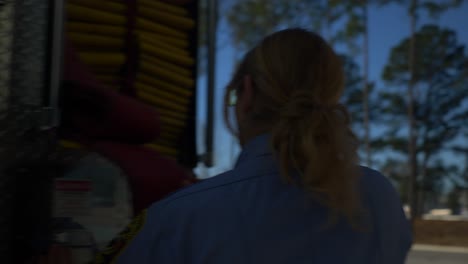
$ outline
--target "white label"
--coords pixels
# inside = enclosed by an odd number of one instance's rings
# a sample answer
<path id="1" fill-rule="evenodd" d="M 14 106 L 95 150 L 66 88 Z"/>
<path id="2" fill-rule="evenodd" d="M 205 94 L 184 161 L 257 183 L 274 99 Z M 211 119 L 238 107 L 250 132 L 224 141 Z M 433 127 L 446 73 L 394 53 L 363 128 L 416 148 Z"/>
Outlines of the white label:
<path id="1" fill-rule="evenodd" d="M 89 180 L 56 179 L 54 189 L 54 217 L 69 217 L 73 218 L 75 217 L 86 216 L 90 214 L 92 210 L 91 197 L 92 182 Z"/>

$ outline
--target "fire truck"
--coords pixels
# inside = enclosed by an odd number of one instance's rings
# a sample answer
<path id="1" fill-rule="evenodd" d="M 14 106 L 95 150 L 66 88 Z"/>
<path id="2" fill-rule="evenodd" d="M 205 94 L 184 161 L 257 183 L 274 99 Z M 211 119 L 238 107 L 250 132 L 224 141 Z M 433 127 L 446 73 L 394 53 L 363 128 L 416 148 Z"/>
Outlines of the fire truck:
<path id="1" fill-rule="evenodd" d="M 47 254 L 52 244 L 60 243 L 68 245 L 73 234 L 87 234 L 93 247 L 100 247 L 140 211 L 174 191 L 197 181 L 192 169 L 201 161 L 211 167 L 213 128 L 213 106 L 216 9 L 216 1 L 176 0 L 64 0 L 48 1 L 34 0 L 12 1 L 0 1 L 0 118 L 2 133 L 0 145 L 2 160 L 0 175 L 0 205 L 2 224 L 0 228 L 0 258 L 8 263 L 31 263 L 35 256 Z M 203 30 L 207 51 L 207 121 L 205 154 L 199 155 L 196 145 L 197 71 L 201 27 Z"/>

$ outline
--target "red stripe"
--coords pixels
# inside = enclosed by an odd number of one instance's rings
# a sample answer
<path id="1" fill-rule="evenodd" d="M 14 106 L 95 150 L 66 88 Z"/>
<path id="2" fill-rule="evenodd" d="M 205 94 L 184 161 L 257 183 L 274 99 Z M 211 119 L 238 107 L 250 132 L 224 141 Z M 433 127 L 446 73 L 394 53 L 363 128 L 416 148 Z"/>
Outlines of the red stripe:
<path id="1" fill-rule="evenodd" d="M 90 181 L 74 180 L 56 180 L 55 183 L 55 189 L 61 191 L 90 191 L 92 187 Z"/>

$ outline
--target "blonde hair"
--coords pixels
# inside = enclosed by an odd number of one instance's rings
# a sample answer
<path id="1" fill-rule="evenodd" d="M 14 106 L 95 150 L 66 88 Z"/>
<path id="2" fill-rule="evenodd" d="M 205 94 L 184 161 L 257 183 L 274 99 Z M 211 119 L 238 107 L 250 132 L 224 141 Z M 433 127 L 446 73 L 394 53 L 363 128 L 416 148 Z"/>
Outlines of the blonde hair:
<path id="1" fill-rule="evenodd" d="M 339 216 L 344 216 L 353 223 L 359 211 L 357 183 L 359 177 L 357 151 L 357 141 L 349 125 L 350 120 L 346 108 L 338 103 L 344 88 L 344 74 L 340 59 L 326 42 L 317 34 L 301 29 L 285 29 L 267 37 L 245 55 L 233 77 L 232 85 L 247 75 L 251 76 L 254 89 L 255 102 L 250 118 L 252 122 L 265 126 L 265 130 L 271 132 L 271 144 L 280 164 L 282 175 L 288 182 L 298 184 L 316 199 L 331 210 L 333 221 Z M 225 118 L 227 118 L 227 104 L 231 90 L 236 87 L 229 85 L 225 97 Z M 300 176 L 297 180 L 290 172 L 298 172 Z"/>

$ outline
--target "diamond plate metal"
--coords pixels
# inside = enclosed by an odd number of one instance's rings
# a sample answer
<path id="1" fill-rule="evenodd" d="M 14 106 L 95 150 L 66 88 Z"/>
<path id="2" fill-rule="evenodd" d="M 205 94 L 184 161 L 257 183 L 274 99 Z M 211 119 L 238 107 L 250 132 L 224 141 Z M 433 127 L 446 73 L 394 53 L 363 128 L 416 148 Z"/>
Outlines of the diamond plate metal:
<path id="1" fill-rule="evenodd" d="M 18 202 L 18 190 L 28 183 L 28 178 L 24 177 L 20 180 L 16 173 L 23 171 L 22 166 L 37 161 L 44 160 L 50 146 L 51 132 L 40 130 L 42 92 L 46 86 L 47 54 L 48 6 L 51 1 L 35 0 L 18 0 L 14 1 L 0 1 L 0 160 L 0 263 L 17 263 L 13 258 L 13 242 L 18 230 L 14 230 L 15 218 L 15 212 L 22 207 Z M 28 177 L 38 176 L 30 172 Z"/>
<path id="2" fill-rule="evenodd" d="M 14 2 L 15 6 L 14 19 L 13 48 L 12 67 L 13 71 L 11 76 L 14 87 L 10 93 L 12 99 L 23 105 L 31 105 L 36 106 L 40 105 L 42 98 L 41 90 L 43 92 L 45 85 L 45 71 L 47 68 L 47 38 L 48 6 L 50 1 L 38 0 L 20 0 Z"/>

